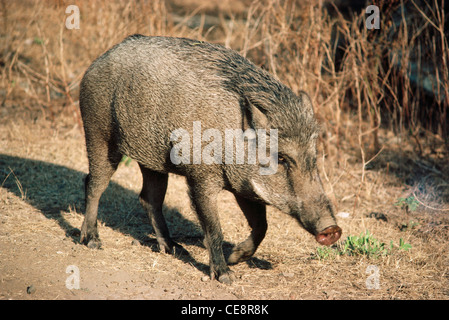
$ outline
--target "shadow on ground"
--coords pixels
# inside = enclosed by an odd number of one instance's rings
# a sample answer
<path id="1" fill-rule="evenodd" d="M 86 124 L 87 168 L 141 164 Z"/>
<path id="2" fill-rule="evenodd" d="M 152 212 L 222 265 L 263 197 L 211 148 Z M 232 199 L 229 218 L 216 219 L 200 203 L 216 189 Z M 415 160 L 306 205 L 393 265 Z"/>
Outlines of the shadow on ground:
<path id="1" fill-rule="evenodd" d="M 63 166 L 41 161 L 0 154 L 0 186 L 6 189 L 36 208 L 48 219 L 55 220 L 64 231 L 67 237 L 71 238 L 74 243 L 79 243 L 80 226 L 74 226 L 65 219 L 62 213 L 74 209 L 78 212 L 84 212 L 84 183 L 85 173 Z M 147 216 L 139 202 L 137 193 L 111 181 L 100 202 L 98 218 L 104 225 L 132 237 L 155 252 L 159 250 L 155 237 L 148 237 L 153 231 Z M 164 206 L 163 212 L 169 227 L 175 227 L 176 232 L 172 234 L 173 240 L 179 244 L 174 256 L 184 262 L 192 265 L 207 275 L 209 271 L 208 266 L 195 260 L 181 245 L 194 245 L 204 248 L 202 241 L 203 237 L 202 232 L 196 224 L 183 217 L 177 208 Z M 267 261 L 253 258 L 247 263 L 265 269 L 271 269 L 271 264 Z M 226 257 L 232 252 L 233 244 L 224 241 L 223 248 Z"/>

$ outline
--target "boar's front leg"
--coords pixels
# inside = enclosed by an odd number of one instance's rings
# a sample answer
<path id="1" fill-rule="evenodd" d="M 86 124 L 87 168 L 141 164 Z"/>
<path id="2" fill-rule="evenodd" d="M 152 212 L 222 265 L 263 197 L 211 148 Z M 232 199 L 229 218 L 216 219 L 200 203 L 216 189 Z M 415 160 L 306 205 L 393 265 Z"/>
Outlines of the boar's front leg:
<path id="1" fill-rule="evenodd" d="M 212 280 L 216 278 L 221 282 L 227 284 L 231 284 L 234 277 L 226 263 L 224 256 L 222 247 L 223 241 L 223 236 L 217 210 L 217 197 L 219 188 L 215 186 L 205 186 L 203 182 L 199 183 L 196 181 L 188 181 L 191 200 L 200 222 L 205 236 L 205 244 L 209 252 L 210 268 L 210 275 Z"/>
<path id="2" fill-rule="evenodd" d="M 234 264 L 243 261 L 248 260 L 255 252 L 265 236 L 267 228 L 266 211 L 266 206 L 262 204 L 246 199 L 237 195 L 235 195 L 237 202 L 245 216 L 252 230 L 250 236 L 246 240 L 235 247 L 228 259 L 228 264 Z"/>

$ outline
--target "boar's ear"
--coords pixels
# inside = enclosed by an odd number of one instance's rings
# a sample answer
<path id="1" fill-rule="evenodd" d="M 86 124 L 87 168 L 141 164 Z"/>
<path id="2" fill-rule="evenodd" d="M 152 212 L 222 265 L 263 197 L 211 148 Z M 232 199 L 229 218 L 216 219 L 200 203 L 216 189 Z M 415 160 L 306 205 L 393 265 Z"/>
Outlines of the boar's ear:
<path id="1" fill-rule="evenodd" d="M 313 117 L 314 116 L 314 112 L 312 103 L 310 98 L 306 92 L 302 91 L 301 90 L 298 94 L 298 96 L 301 102 L 300 101 L 303 110 L 309 117 Z"/>
<path id="2" fill-rule="evenodd" d="M 245 96 L 242 107 L 243 115 L 243 129 L 245 130 L 249 128 L 256 129 L 268 129 L 268 120 L 265 114 L 263 109 L 257 106 L 246 97 Z"/>
<path id="3" fill-rule="evenodd" d="M 266 187 L 262 184 L 260 184 L 253 179 L 251 179 L 251 185 L 256 195 L 262 200 L 268 204 L 271 204 L 269 200 L 269 193 L 266 189 Z"/>

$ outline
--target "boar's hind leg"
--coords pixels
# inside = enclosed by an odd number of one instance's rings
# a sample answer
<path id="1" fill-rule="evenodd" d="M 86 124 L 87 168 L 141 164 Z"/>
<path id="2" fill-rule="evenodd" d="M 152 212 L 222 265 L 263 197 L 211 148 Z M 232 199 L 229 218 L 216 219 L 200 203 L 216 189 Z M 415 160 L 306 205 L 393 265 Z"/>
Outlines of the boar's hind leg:
<path id="1" fill-rule="evenodd" d="M 245 241 L 234 247 L 232 254 L 228 257 L 228 263 L 233 264 L 247 260 L 253 255 L 262 241 L 266 233 L 267 228 L 266 211 L 266 205 L 255 202 L 249 200 L 236 195 L 236 200 L 248 221 L 249 225 L 252 229 L 250 236 Z"/>
<path id="2" fill-rule="evenodd" d="M 216 278 L 221 282 L 227 284 L 231 284 L 234 279 L 233 275 L 226 263 L 223 252 L 222 243 L 223 245 L 223 237 L 219 220 L 216 200 L 219 187 L 209 186 L 205 186 L 203 181 L 200 183 L 188 180 L 189 188 L 191 200 L 204 232 L 205 238 L 204 242 L 209 252 L 210 270 L 211 280 Z"/>
<path id="3" fill-rule="evenodd" d="M 160 250 L 166 253 L 172 253 L 174 242 L 171 240 L 167 226 L 162 212 L 163 204 L 167 187 L 168 178 L 168 174 L 156 172 L 146 168 L 139 164 L 143 177 L 143 187 L 139 197 L 140 201 L 148 215 L 151 223 L 155 231 Z"/>
<path id="4" fill-rule="evenodd" d="M 101 196 L 106 189 L 113 174 L 116 170 L 121 158 L 120 154 L 114 147 L 103 141 L 92 139 L 87 143 L 89 158 L 89 173 L 85 179 L 85 201 L 86 205 L 85 216 L 81 229 L 81 233 L 80 242 L 87 245 L 90 248 L 97 249 L 101 247 L 101 244 L 97 228 L 97 218 L 99 201 Z"/>

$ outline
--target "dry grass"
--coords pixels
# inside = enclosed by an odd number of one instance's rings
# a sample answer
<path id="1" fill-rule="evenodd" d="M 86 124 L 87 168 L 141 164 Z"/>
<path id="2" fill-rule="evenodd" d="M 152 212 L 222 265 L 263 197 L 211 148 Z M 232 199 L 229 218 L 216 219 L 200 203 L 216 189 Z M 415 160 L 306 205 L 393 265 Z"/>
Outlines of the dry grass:
<path id="1" fill-rule="evenodd" d="M 329 13 L 327 1 L 239 1 L 231 6 L 229 1 L 121 1 L 73 1 L 81 10 L 81 25 L 79 31 L 64 28 L 66 1 L 2 1 L 0 80 L 1 103 L 0 110 L 0 297 L 5 298 L 46 298 L 253 299 L 448 299 L 449 179 L 447 136 L 449 89 L 447 74 L 448 46 L 445 33 L 447 24 L 439 1 L 429 1 L 429 5 L 416 5 L 417 1 L 381 2 L 381 30 L 370 31 L 363 27 L 365 12 L 357 12 L 351 17 Z M 213 282 L 198 281 L 208 272 L 208 259 L 196 218 L 190 207 L 183 178 L 171 176 L 164 210 L 172 235 L 189 253 L 173 257 L 157 253 L 152 230 L 137 200 L 142 179 L 136 163 L 120 166 L 102 200 L 100 212 L 100 231 L 105 250 L 94 252 L 77 243 L 83 209 L 82 178 L 88 169 L 77 103 L 78 85 L 83 73 L 92 60 L 111 46 L 132 33 L 191 37 L 224 44 L 237 50 L 275 75 L 295 91 L 306 90 L 312 98 L 323 129 L 319 153 L 319 166 L 326 191 L 340 212 L 348 212 L 349 218 L 338 218 L 345 237 L 369 230 L 381 242 L 398 244 L 400 237 L 412 245 L 411 251 L 397 252 L 375 260 L 362 256 L 340 256 L 327 260 L 318 260 L 314 240 L 290 218 L 270 208 L 268 235 L 251 261 L 231 267 L 240 278 L 229 288 Z M 220 213 L 225 240 L 225 251 L 246 237 L 249 230 L 230 193 L 223 193 L 220 202 Z M 65 289 L 65 268 L 72 263 L 78 265 L 83 275 L 82 290 L 74 292 Z M 366 287 L 368 265 L 376 265 L 380 271 L 380 289 L 371 290 Z M 395 205 L 399 199 L 413 197 L 419 204 L 415 211 Z M 23 290 L 32 281 L 39 288 L 34 296 L 27 296 Z M 130 245 L 137 239 L 143 246 Z"/>

